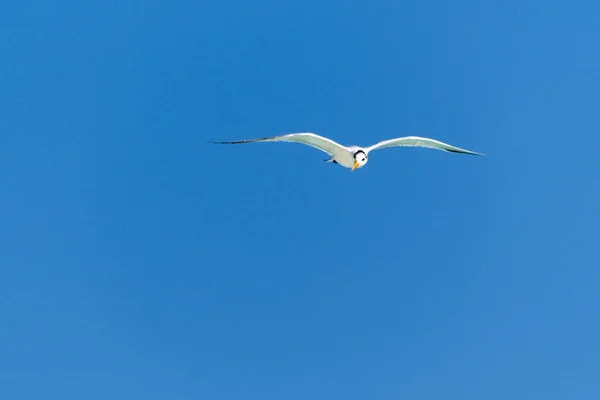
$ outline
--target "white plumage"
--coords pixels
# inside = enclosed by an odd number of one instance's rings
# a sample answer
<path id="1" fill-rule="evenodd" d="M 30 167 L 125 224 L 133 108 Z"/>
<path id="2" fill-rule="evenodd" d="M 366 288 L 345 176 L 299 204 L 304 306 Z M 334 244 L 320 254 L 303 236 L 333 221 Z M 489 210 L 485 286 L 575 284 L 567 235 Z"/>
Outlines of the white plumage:
<path id="1" fill-rule="evenodd" d="M 336 163 L 352 170 L 363 167 L 368 161 L 368 156 L 371 151 L 384 148 L 401 146 L 416 147 L 425 147 L 449 152 L 473 155 L 483 155 L 483 154 L 463 149 L 432 139 L 413 136 L 385 140 L 368 147 L 352 146 L 343 146 L 330 139 L 318 135 L 313 133 L 292 133 L 282 135 L 260 138 L 235 141 L 219 142 L 211 142 L 217 144 L 240 144 L 260 142 L 293 142 L 307 145 L 323 151 L 332 157 L 325 161 Z"/>

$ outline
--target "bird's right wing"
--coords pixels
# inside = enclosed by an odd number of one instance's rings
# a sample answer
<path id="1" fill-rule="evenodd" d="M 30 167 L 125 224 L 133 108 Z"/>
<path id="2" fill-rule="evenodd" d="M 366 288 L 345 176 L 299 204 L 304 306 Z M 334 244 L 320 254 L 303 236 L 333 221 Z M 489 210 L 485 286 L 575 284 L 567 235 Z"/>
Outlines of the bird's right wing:
<path id="1" fill-rule="evenodd" d="M 211 142 L 217 144 L 239 144 L 261 142 L 292 142 L 304 144 L 318 149 L 332 156 L 348 151 L 348 149 L 332 140 L 312 133 L 293 133 L 281 135 L 261 138 L 234 141 L 218 142 Z"/>
<path id="2" fill-rule="evenodd" d="M 474 155 L 483 155 L 483 154 L 460 148 L 429 138 L 412 136 L 408 137 L 404 137 L 381 141 L 367 148 L 368 152 L 373 150 L 386 148 L 399 146 L 431 148 L 448 152 L 459 153 Z"/>

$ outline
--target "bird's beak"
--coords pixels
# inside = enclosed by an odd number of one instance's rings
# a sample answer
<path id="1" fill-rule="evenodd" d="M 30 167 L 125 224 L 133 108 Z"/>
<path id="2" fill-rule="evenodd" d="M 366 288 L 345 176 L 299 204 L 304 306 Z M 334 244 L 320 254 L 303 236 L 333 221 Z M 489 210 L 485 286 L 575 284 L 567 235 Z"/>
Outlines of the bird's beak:
<path id="1" fill-rule="evenodd" d="M 351 170 L 352 171 L 354 171 L 359 165 L 357 161 L 355 161 Z"/>

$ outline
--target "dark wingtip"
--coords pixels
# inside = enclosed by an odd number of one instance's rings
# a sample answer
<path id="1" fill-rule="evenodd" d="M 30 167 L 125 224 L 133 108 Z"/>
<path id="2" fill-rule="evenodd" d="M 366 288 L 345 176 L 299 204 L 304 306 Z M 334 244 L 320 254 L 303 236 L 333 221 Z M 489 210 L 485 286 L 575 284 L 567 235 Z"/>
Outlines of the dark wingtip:
<path id="1" fill-rule="evenodd" d="M 206 143 L 215 144 L 242 144 L 249 143 L 258 142 L 270 139 L 270 137 L 265 137 L 267 138 L 250 139 L 235 141 L 209 141 Z"/>
<path id="2" fill-rule="evenodd" d="M 461 151 L 449 149 L 446 149 L 447 152 L 449 152 L 458 154 L 462 154 L 478 156 L 485 156 L 485 154 L 481 153 L 474 152 L 468 151 Z"/>
<path id="3" fill-rule="evenodd" d="M 205 143 L 212 144 L 235 144 L 248 143 L 248 141 L 208 141 Z"/>

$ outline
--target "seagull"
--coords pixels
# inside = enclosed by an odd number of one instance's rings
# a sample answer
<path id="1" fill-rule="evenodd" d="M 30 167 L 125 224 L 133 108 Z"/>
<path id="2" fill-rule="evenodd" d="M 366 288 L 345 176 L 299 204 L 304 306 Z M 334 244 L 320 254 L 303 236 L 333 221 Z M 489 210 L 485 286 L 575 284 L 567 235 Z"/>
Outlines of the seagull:
<path id="1" fill-rule="evenodd" d="M 413 147 L 422 147 L 436 149 L 448 152 L 475 155 L 484 155 L 484 154 L 462 149 L 433 139 L 414 136 L 396 138 L 382 141 L 368 147 L 354 146 L 343 146 L 332 140 L 318 135 L 314 133 L 307 132 L 305 133 L 292 133 L 267 137 L 234 141 L 227 141 L 209 142 L 213 144 L 241 144 L 263 142 L 291 142 L 304 144 L 316 148 L 326 153 L 331 157 L 323 161 L 334 163 L 350 169 L 353 171 L 358 168 L 362 168 L 367 164 L 369 153 L 374 150 L 400 146 Z"/>

